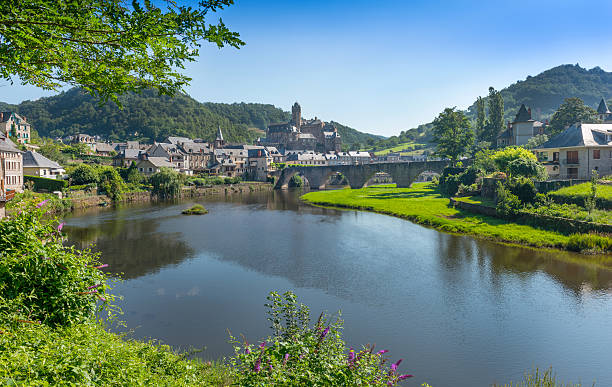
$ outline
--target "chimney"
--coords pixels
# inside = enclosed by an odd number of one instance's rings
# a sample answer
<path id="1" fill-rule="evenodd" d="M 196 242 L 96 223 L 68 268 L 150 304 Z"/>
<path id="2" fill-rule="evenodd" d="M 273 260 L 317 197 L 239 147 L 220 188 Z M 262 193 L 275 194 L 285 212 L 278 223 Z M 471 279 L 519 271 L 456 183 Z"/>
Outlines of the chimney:
<path id="1" fill-rule="evenodd" d="M 531 108 L 528 108 L 529 119 L 531 119 L 532 115 L 532 111 Z"/>

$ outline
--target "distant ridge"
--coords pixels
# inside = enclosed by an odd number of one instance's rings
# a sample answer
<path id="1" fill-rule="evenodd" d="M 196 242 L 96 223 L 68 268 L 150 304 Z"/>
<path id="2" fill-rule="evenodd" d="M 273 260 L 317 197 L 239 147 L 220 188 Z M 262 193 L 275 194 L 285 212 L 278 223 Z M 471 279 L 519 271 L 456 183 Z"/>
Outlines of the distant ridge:
<path id="1" fill-rule="evenodd" d="M 146 90 L 139 94 L 131 93 L 119 97 L 123 110 L 111 102 L 100 106 L 97 99 L 77 87 L 54 96 L 12 105 L 0 102 L 0 110 L 5 111 L 16 111 L 25 116 L 39 134 L 46 137 L 59 137 L 79 133 L 97 135 L 114 140 L 123 140 L 136 138 L 146 141 L 159 141 L 171 135 L 213 140 L 218 127 L 221 126 L 226 140 L 230 142 L 251 142 L 262 135 L 269 123 L 287 121 L 291 114 L 270 104 L 250 103 L 236 103 L 230 104 L 206 102 L 202 103 L 183 93 L 172 97 L 158 95 L 154 90 Z M 377 139 L 381 137 L 365 133 L 339 124 L 338 129 L 345 143 L 364 142 L 370 138 Z"/>

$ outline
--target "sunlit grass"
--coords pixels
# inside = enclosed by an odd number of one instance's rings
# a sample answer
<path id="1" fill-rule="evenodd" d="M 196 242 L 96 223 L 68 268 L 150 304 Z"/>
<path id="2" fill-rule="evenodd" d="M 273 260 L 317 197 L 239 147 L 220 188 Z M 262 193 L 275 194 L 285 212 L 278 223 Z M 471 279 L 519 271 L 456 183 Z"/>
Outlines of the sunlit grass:
<path id="1" fill-rule="evenodd" d="M 460 209 L 452 207 L 448 198 L 442 196 L 435 185 L 428 183 L 414 183 L 411 188 L 395 188 L 388 186 L 376 186 L 353 190 L 322 191 L 308 193 L 301 198 L 311 204 L 349 208 L 372 211 L 404 218 L 445 232 L 467 234 L 509 243 L 515 243 L 538 247 L 565 248 L 570 237 L 554 231 L 513 223 L 497 218 L 473 213 Z"/>

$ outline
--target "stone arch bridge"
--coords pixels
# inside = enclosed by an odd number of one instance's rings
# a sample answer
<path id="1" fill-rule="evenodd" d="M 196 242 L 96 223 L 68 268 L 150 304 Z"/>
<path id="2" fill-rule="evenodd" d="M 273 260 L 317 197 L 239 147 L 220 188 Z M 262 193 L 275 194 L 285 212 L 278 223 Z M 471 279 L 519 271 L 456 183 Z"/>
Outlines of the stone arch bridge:
<path id="1" fill-rule="evenodd" d="M 428 171 L 436 172 L 441 174 L 445 167 L 449 166 L 449 161 L 427 161 L 423 162 L 375 163 L 370 164 L 352 165 L 310 166 L 289 166 L 282 170 L 274 188 L 279 189 L 287 188 L 290 180 L 295 174 L 299 174 L 305 177 L 313 189 L 322 189 L 331 175 L 339 172 L 347 179 L 351 188 L 354 189 L 362 188 L 376 173 L 383 172 L 389 174 L 398 187 L 403 188 L 409 187 L 421 173 Z"/>

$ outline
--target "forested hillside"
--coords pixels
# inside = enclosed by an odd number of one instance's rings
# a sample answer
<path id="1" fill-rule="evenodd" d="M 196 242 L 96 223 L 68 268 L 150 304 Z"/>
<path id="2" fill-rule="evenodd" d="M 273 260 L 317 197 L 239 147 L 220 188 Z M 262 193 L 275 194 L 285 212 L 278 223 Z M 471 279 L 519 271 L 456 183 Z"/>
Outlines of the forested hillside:
<path id="1" fill-rule="evenodd" d="M 226 140 L 232 142 L 250 142 L 263 135 L 261 130 L 265 130 L 269 123 L 289 120 L 290 114 L 270 104 L 248 103 L 201 103 L 185 94 L 179 94 L 174 97 L 162 96 L 151 90 L 144 91 L 140 94 L 130 93 L 119 97 L 122 109 L 112 102 L 100 106 L 98 99 L 76 88 L 54 96 L 33 101 L 25 101 L 18 105 L 10 105 L 0 102 L 0 110 L 5 111 L 12 110 L 24 115 L 42 137 L 59 137 L 79 133 L 98 135 L 112 140 L 139 139 L 146 141 L 161 140 L 170 135 L 213 140 L 218 126 L 221 126 Z M 346 137 L 345 142 L 360 141 L 369 138 L 380 138 L 338 124 L 340 134 Z"/>
<path id="2" fill-rule="evenodd" d="M 532 118 L 544 121 L 550 118 L 566 98 L 579 97 L 589 106 L 596 108 L 601 98 L 612 99 L 612 72 L 607 72 L 598 67 L 588 70 L 577 65 L 561 65 L 545 71 L 535 76 L 529 76 L 524 80 L 519 81 L 501 90 L 504 103 L 504 121 L 512 121 L 523 103 L 532 109 Z M 404 144 L 422 143 L 430 141 L 432 124 L 421 125 L 417 128 L 402 131 L 400 135 L 377 141 L 372 148 L 378 151 Z M 475 103 L 467 109 L 468 117 L 475 121 L 476 113 L 476 105 Z M 483 90 L 482 95 L 486 102 L 488 90 Z"/>
<path id="3" fill-rule="evenodd" d="M 542 120 L 550 118 L 565 98 L 576 97 L 580 98 L 589 106 L 596 108 L 601 98 L 611 99 L 612 95 L 612 72 L 607 72 L 598 67 L 588 70 L 577 65 L 563 65 L 552 68 L 534 76 L 528 76 L 525 80 L 519 81 L 501 90 L 504 103 L 506 120 L 513 120 L 521 104 L 531 107 L 534 118 Z M 475 103 L 467 110 L 475 115 L 476 108 Z M 482 96 L 487 95 L 487 90 L 483 90 Z"/>

